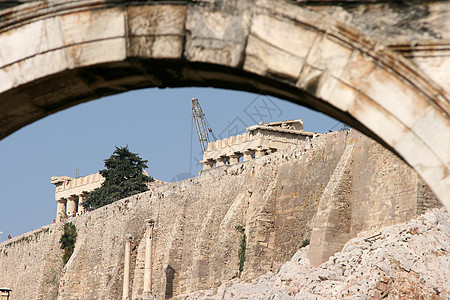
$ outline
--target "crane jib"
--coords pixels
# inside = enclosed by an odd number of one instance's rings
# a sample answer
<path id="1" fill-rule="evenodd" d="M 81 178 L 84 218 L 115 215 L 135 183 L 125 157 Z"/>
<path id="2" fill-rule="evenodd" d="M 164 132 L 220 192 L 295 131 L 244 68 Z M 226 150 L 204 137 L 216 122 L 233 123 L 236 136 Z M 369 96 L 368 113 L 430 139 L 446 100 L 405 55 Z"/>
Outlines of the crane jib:
<path id="1" fill-rule="evenodd" d="M 215 140 L 215 136 L 206 119 L 206 117 L 199 103 L 197 98 L 192 98 L 192 115 L 195 122 L 197 132 L 203 154 L 207 149 L 208 143 Z M 210 132 L 213 138 L 211 140 L 209 134 Z"/>

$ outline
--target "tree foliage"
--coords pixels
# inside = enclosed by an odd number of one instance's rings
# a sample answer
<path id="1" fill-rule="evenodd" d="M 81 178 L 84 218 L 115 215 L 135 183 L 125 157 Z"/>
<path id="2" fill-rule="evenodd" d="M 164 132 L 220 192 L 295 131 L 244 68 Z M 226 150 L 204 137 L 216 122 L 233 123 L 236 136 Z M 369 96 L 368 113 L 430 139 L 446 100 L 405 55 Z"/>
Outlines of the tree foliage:
<path id="1" fill-rule="evenodd" d="M 236 275 L 240 277 L 242 272 L 243 272 L 244 266 L 244 264 L 246 260 L 246 239 L 245 228 L 239 225 L 238 225 L 234 227 L 236 228 L 235 229 L 242 234 L 240 246 L 239 251 L 239 271 Z"/>
<path id="2" fill-rule="evenodd" d="M 64 266 L 70 258 L 74 250 L 77 234 L 75 225 L 71 223 L 67 223 L 65 224 L 64 225 L 64 231 L 60 239 L 61 249 L 65 250 L 64 251 L 63 258 Z"/>
<path id="3" fill-rule="evenodd" d="M 144 169 L 147 168 L 147 161 L 140 158 L 137 153 L 132 153 L 126 145 L 125 147 L 116 147 L 116 149 L 108 159 L 105 159 L 105 169 L 99 171 L 100 173 L 105 179 L 101 186 L 93 191 L 88 195 L 82 205 L 87 209 L 95 209 L 122 199 L 148 190 L 147 183 L 155 180 L 144 173 Z"/>

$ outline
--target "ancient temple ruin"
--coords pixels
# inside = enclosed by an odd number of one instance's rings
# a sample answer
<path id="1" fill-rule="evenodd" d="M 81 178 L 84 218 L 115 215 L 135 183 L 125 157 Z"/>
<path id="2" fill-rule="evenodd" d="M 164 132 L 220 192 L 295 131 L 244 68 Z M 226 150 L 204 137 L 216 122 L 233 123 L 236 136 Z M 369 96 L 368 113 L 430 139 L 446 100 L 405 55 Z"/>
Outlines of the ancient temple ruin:
<path id="1" fill-rule="evenodd" d="M 57 176 L 51 177 L 51 183 L 56 186 L 55 195 L 55 199 L 57 203 L 56 222 L 61 221 L 66 216 L 70 216 L 84 213 L 85 209 L 82 204 L 87 195 L 95 189 L 100 187 L 105 180 L 100 173 L 95 173 L 84 177 L 74 178 L 67 176 Z M 164 182 L 157 180 L 148 183 L 148 188 L 162 185 Z M 144 169 L 143 173 L 147 176 L 149 175 Z"/>
<path id="2" fill-rule="evenodd" d="M 246 128 L 247 132 L 243 134 L 229 137 L 208 144 L 208 149 L 205 151 L 202 162 L 204 171 L 216 166 L 238 163 L 242 161 L 246 161 L 261 157 L 285 148 L 296 145 L 303 141 L 313 138 L 320 134 L 309 132 L 303 130 L 303 123 L 301 119 L 292 120 L 268 123 L 265 124 L 261 122 L 260 124 L 251 126 Z"/>
<path id="3" fill-rule="evenodd" d="M 57 204 L 56 221 L 59 222 L 63 217 L 79 213 L 84 213 L 84 207 L 82 206 L 83 200 L 91 191 L 101 186 L 104 179 L 99 173 L 94 174 L 82 177 L 76 178 L 65 176 L 51 177 L 51 183 L 56 186 L 55 197 Z"/>

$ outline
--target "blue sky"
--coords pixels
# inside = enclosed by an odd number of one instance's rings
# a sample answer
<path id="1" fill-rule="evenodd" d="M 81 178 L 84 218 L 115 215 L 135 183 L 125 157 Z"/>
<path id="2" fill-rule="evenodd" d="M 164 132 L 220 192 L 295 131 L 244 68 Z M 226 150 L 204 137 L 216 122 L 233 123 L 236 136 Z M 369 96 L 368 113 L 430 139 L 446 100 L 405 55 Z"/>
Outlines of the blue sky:
<path id="1" fill-rule="evenodd" d="M 148 160 L 148 173 L 158 180 L 173 181 L 197 175 L 200 169 L 201 151 L 195 128 L 192 132 L 191 99 L 197 97 L 216 136 L 220 138 L 242 133 L 246 126 L 254 125 L 261 121 L 268 122 L 301 118 L 304 122 L 305 130 L 319 132 L 324 132 L 332 128 L 339 129 L 338 121 L 315 111 L 272 97 L 262 96 L 250 93 L 208 88 L 181 88 L 177 89 L 148 89 L 133 91 L 88 102 L 49 116 L 22 129 L 0 141 L 0 233 L 0 241 L 6 241 L 8 234 L 15 236 L 51 223 L 55 217 L 56 205 L 54 196 L 55 188 L 50 182 L 50 176 L 75 176 L 77 168 L 81 177 L 95 173 L 104 168 L 103 160 L 109 157 L 117 146 L 128 145 L 131 151 L 136 152 L 144 159 Z"/>

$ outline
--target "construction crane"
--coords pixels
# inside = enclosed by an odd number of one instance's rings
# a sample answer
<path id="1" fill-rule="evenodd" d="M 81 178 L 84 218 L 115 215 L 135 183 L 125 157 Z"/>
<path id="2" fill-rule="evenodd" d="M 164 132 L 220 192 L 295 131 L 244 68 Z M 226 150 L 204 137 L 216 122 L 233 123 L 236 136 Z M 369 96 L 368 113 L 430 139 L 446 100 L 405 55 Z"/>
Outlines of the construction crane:
<path id="1" fill-rule="evenodd" d="M 198 136 L 203 154 L 207 149 L 208 143 L 217 140 L 211 128 L 208 123 L 200 105 L 197 98 L 192 98 L 192 115 L 195 122 L 196 127 Z M 212 139 L 209 138 L 211 133 Z"/>

